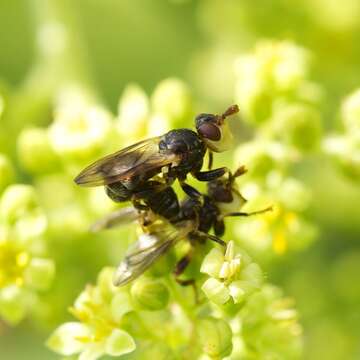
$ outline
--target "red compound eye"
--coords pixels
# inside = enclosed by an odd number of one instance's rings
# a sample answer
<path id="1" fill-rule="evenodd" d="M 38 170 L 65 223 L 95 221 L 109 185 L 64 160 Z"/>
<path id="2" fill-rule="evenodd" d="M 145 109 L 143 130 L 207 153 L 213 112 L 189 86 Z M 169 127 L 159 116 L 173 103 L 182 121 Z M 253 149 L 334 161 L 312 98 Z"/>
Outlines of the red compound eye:
<path id="1" fill-rule="evenodd" d="M 201 136 L 210 140 L 215 141 L 219 141 L 221 137 L 221 133 L 219 127 L 214 124 L 208 123 L 204 123 L 198 127 L 198 131 Z"/>

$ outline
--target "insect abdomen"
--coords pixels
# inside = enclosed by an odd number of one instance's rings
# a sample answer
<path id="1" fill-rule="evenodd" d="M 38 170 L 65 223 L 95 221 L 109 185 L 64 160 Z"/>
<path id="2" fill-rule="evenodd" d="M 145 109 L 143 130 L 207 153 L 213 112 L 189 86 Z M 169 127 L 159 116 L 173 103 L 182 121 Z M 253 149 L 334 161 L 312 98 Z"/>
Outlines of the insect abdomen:
<path id="1" fill-rule="evenodd" d="M 109 184 L 105 186 L 105 189 L 106 193 L 110 198 L 112 200 L 115 202 L 122 202 L 130 200 L 132 195 L 132 192 L 127 189 L 121 182 L 114 182 L 116 183 Z"/>

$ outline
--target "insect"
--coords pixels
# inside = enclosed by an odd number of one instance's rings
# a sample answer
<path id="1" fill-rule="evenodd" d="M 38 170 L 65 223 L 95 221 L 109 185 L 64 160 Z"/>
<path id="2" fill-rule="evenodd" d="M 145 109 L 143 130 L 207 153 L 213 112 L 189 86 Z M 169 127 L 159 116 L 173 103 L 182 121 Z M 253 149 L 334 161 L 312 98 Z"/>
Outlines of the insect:
<path id="1" fill-rule="evenodd" d="M 171 186 L 164 184 L 159 181 L 149 180 L 133 193 L 132 200 L 134 207 L 138 210 L 148 212 L 150 209 L 153 214 L 159 215 L 169 220 L 175 218 L 180 213 L 180 206 L 177 195 Z M 108 187 L 107 186 L 106 190 L 110 198 L 116 202 L 119 202 L 117 193 Z M 114 186 L 118 185 L 116 182 Z"/>
<path id="2" fill-rule="evenodd" d="M 203 243 L 204 239 L 203 234 L 206 234 L 208 238 L 226 247 L 226 243 L 221 238 L 225 232 L 225 217 L 246 217 L 261 214 L 272 210 L 272 206 L 256 211 L 248 212 L 238 211 L 247 201 L 238 190 L 235 184 L 236 178 L 248 172 L 245 167 L 241 165 L 233 175 L 230 171 L 228 175 L 208 182 L 207 187 L 207 193 L 203 195 L 203 202 L 201 207 L 198 207 L 195 199 L 191 198 L 185 199 L 181 204 L 182 220 L 198 217 L 197 231 L 189 233 L 187 236 L 193 246 L 198 242 Z M 189 251 L 183 258 L 180 259 L 175 268 L 174 272 L 178 282 L 182 281 L 178 277 L 185 270 L 194 254 L 192 247 Z M 208 234 L 213 229 L 214 235 Z M 185 284 L 192 280 L 184 280 Z"/>
<path id="3" fill-rule="evenodd" d="M 238 106 L 233 104 L 221 115 L 207 114 L 203 113 L 198 115 L 195 119 L 196 132 L 189 129 L 178 129 L 172 130 L 163 135 L 144 140 L 103 158 L 95 162 L 83 170 L 74 180 L 80 186 L 99 186 L 104 185 L 107 193 L 116 202 L 133 201 L 135 207 L 139 205 L 139 199 L 146 197 L 149 193 L 163 190 L 164 184 L 168 186 L 178 179 L 183 190 L 189 197 L 200 197 L 201 195 L 196 189 L 186 183 L 186 177 L 190 173 L 200 181 L 210 181 L 222 176 L 227 172 L 227 168 L 212 169 L 212 152 L 221 152 L 226 150 L 231 142 L 232 135 L 225 119 L 239 111 Z M 201 171 L 203 160 L 207 151 L 209 152 L 209 171 Z M 154 181 L 150 179 L 160 174 L 162 175 L 161 181 Z"/>
<path id="4" fill-rule="evenodd" d="M 240 167 L 236 172 L 212 181 L 208 183 L 207 194 L 203 195 L 202 203 L 196 198 L 189 197 L 182 202 L 177 216 L 168 218 L 155 216 L 151 210 L 139 214 L 133 207 L 124 208 L 115 213 L 109 215 L 95 224 L 93 228 L 97 231 L 126 223 L 141 218 L 144 232 L 134 244 L 130 246 L 116 272 L 114 278 L 114 285 L 121 286 L 127 284 L 138 277 L 146 270 L 160 257 L 181 240 L 187 238 L 192 246 L 187 254 L 179 260 L 174 269 L 175 278 L 181 285 L 188 285 L 193 283 L 192 279 L 182 281 L 179 277 L 187 267 L 193 255 L 193 246 L 197 243 L 202 243 L 207 239 L 214 241 L 223 246 L 227 244 L 220 238 L 225 232 L 224 218 L 232 216 L 249 216 L 262 213 L 271 210 L 271 207 L 256 212 L 241 212 L 237 211 L 246 201 L 234 185 L 235 179 L 246 172 L 245 167 Z M 148 217 L 144 224 L 143 216 Z M 212 228 L 215 235 L 209 234 Z"/>

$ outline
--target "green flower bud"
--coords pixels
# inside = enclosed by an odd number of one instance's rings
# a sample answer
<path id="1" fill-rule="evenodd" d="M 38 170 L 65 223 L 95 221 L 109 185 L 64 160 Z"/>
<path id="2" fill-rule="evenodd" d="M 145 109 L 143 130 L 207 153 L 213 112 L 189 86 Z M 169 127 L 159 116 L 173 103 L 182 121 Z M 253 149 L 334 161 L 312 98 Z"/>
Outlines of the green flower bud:
<path id="1" fill-rule="evenodd" d="M 234 157 L 234 161 L 237 166 L 240 164 L 245 165 L 249 170 L 247 176 L 253 178 L 264 179 L 269 173 L 285 164 L 287 155 L 286 152 L 286 148 L 279 143 L 262 141 L 252 141 L 239 146 L 236 150 Z"/>
<path id="2" fill-rule="evenodd" d="M 277 89 L 282 90 L 290 90 L 296 88 L 305 78 L 308 72 L 310 56 L 307 50 L 287 41 L 284 41 L 272 44 L 273 50 L 273 55 L 275 60 L 273 64 L 273 78 Z"/>
<path id="3" fill-rule="evenodd" d="M 105 346 L 105 350 L 106 354 L 113 356 L 118 356 L 132 352 L 136 349 L 136 345 L 133 339 L 127 332 L 120 329 L 114 329 L 106 340 Z"/>
<path id="4" fill-rule="evenodd" d="M 6 155 L 0 153 L 0 193 L 1 193 L 3 189 L 13 181 L 15 173 L 12 165 Z"/>
<path id="5" fill-rule="evenodd" d="M 10 223 L 13 223 L 38 207 L 37 199 L 34 188 L 29 185 L 15 184 L 8 187 L 4 192 L 0 202 L 0 214 L 3 220 Z"/>
<path id="6" fill-rule="evenodd" d="M 236 102 L 240 105 L 241 112 L 244 116 L 244 120 L 254 124 L 255 125 L 259 125 L 264 122 L 270 119 L 272 111 L 273 93 L 272 95 L 271 91 L 261 86 L 257 86 L 251 82 L 247 82 L 241 83 L 240 79 L 236 89 L 235 96 Z"/>
<path id="7" fill-rule="evenodd" d="M 309 189 L 305 187 L 302 183 L 294 178 L 286 178 L 279 184 L 274 189 L 279 189 L 278 194 L 278 199 L 284 206 L 290 210 L 295 211 L 304 211 L 308 206 L 311 196 Z"/>
<path id="8" fill-rule="evenodd" d="M 352 94 L 346 98 L 342 105 L 341 112 L 343 121 L 346 129 L 349 133 L 354 132 L 360 132 L 360 88 Z"/>
<path id="9" fill-rule="evenodd" d="M 24 273 L 25 284 L 32 288 L 39 290 L 45 290 L 49 288 L 53 280 L 55 273 L 55 265 L 53 261 L 49 259 L 36 258 L 32 258 Z"/>
<path id="10" fill-rule="evenodd" d="M 144 309 L 153 311 L 156 310 L 160 310 L 166 307 L 168 303 L 169 299 L 169 292 L 166 286 L 160 281 L 147 278 L 143 278 L 138 280 L 132 285 L 131 290 L 131 294 L 135 304 Z"/>
<path id="11" fill-rule="evenodd" d="M 66 159 L 78 161 L 79 160 L 87 160 L 97 154 L 103 149 L 105 144 L 107 144 L 111 129 L 111 117 L 105 110 L 97 106 L 64 106 L 57 111 L 55 120 L 49 129 L 49 136 L 51 144 L 55 152 L 60 156 Z"/>
<path id="12" fill-rule="evenodd" d="M 272 121 L 274 129 L 280 138 L 284 140 L 289 144 L 295 147 L 299 150 L 305 152 L 311 151 L 317 148 L 320 142 L 322 133 L 322 129 L 320 113 L 312 107 L 305 105 L 289 105 L 276 113 Z"/>
<path id="13" fill-rule="evenodd" d="M 264 285 L 261 290 L 252 296 L 238 314 L 238 318 L 241 319 L 240 335 L 244 343 L 243 349 L 246 353 L 242 357 L 247 359 L 248 355 L 256 353 L 259 359 L 275 358 L 288 359 L 299 359 L 302 347 L 301 340 L 301 327 L 298 322 L 298 318 L 297 311 L 293 308 L 294 304 L 293 300 L 288 298 L 284 298 L 280 289 L 270 285 Z"/>
<path id="14" fill-rule="evenodd" d="M 0 218 L 5 222 L 13 226 L 14 235 L 17 240 L 23 242 L 33 239 L 43 234 L 47 226 L 47 219 L 44 213 L 38 204 L 37 197 L 34 188 L 29 185 L 24 185 L 16 184 L 8 187 L 4 192 L 0 202 Z"/>
<path id="15" fill-rule="evenodd" d="M 25 169 L 32 173 L 39 174 L 48 172 L 59 166 L 57 158 L 50 143 L 47 130 L 42 128 L 30 128 L 22 131 L 17 142 L 17 149 L 19 160 Z"/>
<path id="16" fill-rule="evenodd" d="M 138 86 L 134 84 L 130 84 L 125 89 L 118 105 L 118 115 L 117 126 L 119 133 L 124 135 L 128 138 L 143 138 L 146 134 L 146 128 L 148 124 L 149 106 L 149 101 L 147 96 L 143 90 Z"/>
<path id="17" fill-rule="evenodd" d="M 168 78 L 159 83 L 153 93 L 151 100 L 154 112 L 164 115 L 168 118 L 173 126 L 180 125 L 189 119 L 192 110 L 192 106 L 190 92 L 186 84 L 180 80 L 175 78 Z"/>
<path id="18" fill-rule="evenodd" d="M 230 355 L 232 351 L 232 332 L 230 327 L 224 320 L 212 318 L 208 318 L 199 320 L 198 323 L 197 329 L 200 343 L 205 354 L 209 356 L 214 359 L 223 358 Z"/>
<path id="19" fill-rule="evenodd" d="M 171 122 L 170 122 L 168 117 L 166 115 L 159 113 L 155 113 L 150 117 L 148 125 L 148 133 L 147 131 L 148 136 L 157 136 L 160 134 L 167 132 L 172 129 L 175 125 L 172 126 Z"/>
<path id="20" fill-rule="evenodd" d="M 25 317 L 27 308 L 26 307 L 26 296 L 21 288 L 15 285 L 10 285 L 6 287 L 1 289 L 0 290 L 0 316 L 11 325 L 16 325 Z"/>

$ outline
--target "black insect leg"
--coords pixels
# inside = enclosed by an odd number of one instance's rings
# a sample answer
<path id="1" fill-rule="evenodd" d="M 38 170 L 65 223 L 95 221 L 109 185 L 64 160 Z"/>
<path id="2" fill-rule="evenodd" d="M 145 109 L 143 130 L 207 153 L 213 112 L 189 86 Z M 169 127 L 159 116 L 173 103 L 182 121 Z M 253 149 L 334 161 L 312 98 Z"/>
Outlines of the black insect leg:
<path id="1" fill-rule="evenodd" d="M 225 223 L 223 219 L 221 217 L 220 219 L 216 219 L 213 225 L 214 232 L 216 236 L 220 237 L 224 235 L 225 231 Z"/>
<path id="2" fill-rule="evenodd" d="M 264 213 L 268 212 L 273 210 L 273 208 L 274 207 L 270 206 L 266 208 L 261 210 L 250 212 L 233 212 L 225 214 L 221 217 L 233 217 L 240 216 L 247 217 Z"/>
<path id="3" fill-rule="evenodd" d="M 216 179 L 222 176 L 227 172 L 229 171 L 226 167 L 222 167 L 217 169 L 206 171 L 201 172 L 201 171 L 198 172 L 193 174 L 196 179 L 200 181 L 211 181 Z"/>
<path id="4" fill-rule="evenodd" d="M 226 242 L 221 239 L 217 236 L 213 235 L 200 231 L 197 231 L 193 233 L 201 239 L 208 239 L 217 243 L 225 247 L 226 247 Z"/>
<path id="5" fill-rule="evenodd" d="M 175 279 L 175 280 L 179 285 L 184 286 L 192 286 L 194 291 L 195 298 L 195 302 L 197 305 L 199 301 L 198 298 L 198 293 L 195 280 L 193 279 L 180 279 L 179 277 L 185 270 L 189 264 L 192 258 L 193 254 L 193 249 L 191 248 L 187 254 L 180 259 L 176 265 L 174 270 L 173 272 Z"/>
<path id="6" fill-rule="evenodd" d="M 180 181 L 180 185 L 182 189 L 189 197 L 194 199 L 198 199 L 202 198 L 202 194 L 196 189 L 190 185 L 184 182 L 185 181 Z"/>

